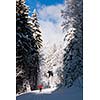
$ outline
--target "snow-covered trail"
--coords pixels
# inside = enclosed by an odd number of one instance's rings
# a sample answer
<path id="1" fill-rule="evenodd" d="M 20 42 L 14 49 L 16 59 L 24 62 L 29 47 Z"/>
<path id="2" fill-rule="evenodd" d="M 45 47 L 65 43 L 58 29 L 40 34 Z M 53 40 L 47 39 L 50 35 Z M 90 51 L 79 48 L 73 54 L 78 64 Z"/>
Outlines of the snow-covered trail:
<path id="1" fill-rule="evenodd" d="M 17 94 L 17 96 L 19 96 L 24 95 L 28 93 L 39 94 L 50 94 L 55 91 L 56 91 L 57 87 L 53 88 L 50 88 L 42 89 L 41 93 L 40 90 L 36 90 L 25 93 Z"/>
<path id="2" fill-rule="evenodd" d="M 83 100 L 83 90 L 80 88 L 75 87 L 67 88 L 66 87 L 61 89 L 60 89 L 56 91 L 55 92 L 56 88 L 43 89 L 42 93 L 41 91 L 40 93 L 39 90 L 34 91 L 22 94 L 16 97 L 16 100 Z"/>

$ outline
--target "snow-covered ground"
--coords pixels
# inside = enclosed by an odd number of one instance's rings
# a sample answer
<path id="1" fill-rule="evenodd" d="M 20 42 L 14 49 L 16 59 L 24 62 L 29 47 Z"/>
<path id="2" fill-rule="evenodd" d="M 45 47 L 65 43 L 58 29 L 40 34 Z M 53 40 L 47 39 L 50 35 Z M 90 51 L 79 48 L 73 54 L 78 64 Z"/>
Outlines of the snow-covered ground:
<path id="1" fill-rule="evenodd" d="M 57 90 L 57 88 L 55 88 L 43 89 L 42 92 L 39 92 L 39 90 L 34 91 L 22 94 L 17 96 L 16 99 L 17 100 L 83 100 L 83 89 L 78 87 L 72 86 L 74 87 L 69 88 L 65 87 Z"/>

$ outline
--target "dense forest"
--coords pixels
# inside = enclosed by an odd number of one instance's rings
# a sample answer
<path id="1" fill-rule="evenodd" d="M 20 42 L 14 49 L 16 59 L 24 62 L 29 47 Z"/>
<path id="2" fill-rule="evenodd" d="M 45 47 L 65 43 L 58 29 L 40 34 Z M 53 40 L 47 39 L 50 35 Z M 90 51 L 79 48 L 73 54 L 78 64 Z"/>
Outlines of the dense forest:
<path id="1" fill-rule="evenodd" d="M 83 80 L 83 7 L 83 0 L 64 0 L 64 6 L 62 9 L 58 9 L 61 11 L 61 18 L 63 18 L 62 24 L 61 27 L 63 28 L 61 33 L 62 35 L 64 31 L 64 37 L 62 41 L 63 42 L 52 44 L 52 46 L 45 45 L 44 47 L 43 40 L 43 34 L 41 27 L 39 23 L 38 14 L 36 10 L 34 10 L 32 15 L 30 17 L 29 12 L 29 7 L 25 4 L 25 0 L 16 0 L 16 93 L 18 94 L 29 91 L 36 90 L 38 89 L 38 84 L 42 84 L 45 88 L 52 87 L 56 87 L 67 86 L 67 88 L 73 86 L 75 81 L 78 80 L 80 81 Z M 52 78 L 53 79 L 49 78 L 50 73 L 47 71 L 52 72 Z M 81 86 L 82 88 L 82 84 L 81 82 Z"/>

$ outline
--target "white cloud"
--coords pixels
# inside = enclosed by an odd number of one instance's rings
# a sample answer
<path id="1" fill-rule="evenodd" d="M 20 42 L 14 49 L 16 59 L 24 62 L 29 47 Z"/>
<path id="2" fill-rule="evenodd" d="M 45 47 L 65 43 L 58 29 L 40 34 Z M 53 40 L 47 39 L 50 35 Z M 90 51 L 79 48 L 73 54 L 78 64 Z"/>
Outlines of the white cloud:
<path id="1" fill-rule="evenodd" d="M 63 9 L 63 5 L 59 4 L 59 5 L 46 6 L 42 6 L 41 9 L 38 10 L 39 17 L 39 21 L 42 31 L 45 44 L 46 42 L 50 43 L 48 44 L 58 42 L 62 40 L 63 35 L 61 27 L 62 21 L 63 19 L 61 17 L 61 9 Z"/>

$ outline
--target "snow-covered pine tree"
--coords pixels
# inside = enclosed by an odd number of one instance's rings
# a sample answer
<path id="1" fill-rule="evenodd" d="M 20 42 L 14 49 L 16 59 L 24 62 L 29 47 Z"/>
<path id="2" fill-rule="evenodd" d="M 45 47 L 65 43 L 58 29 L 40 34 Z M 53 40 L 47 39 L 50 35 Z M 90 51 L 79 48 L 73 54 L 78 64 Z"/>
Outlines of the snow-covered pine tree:
<path id="1" fill-rule="evenodd" d="M 28 17 L 29 10 L 27 6 L 25 4 L 25 0 L 16 0 L 16 92 L 19 93 L 26 91 L 26 89 L 24 89 L 28 86 L 24 86 L 22 85 L 27 85 L 27 82 L 29 86 L 30 85 L 31 90 L 36 89 L 37 87 L 37 79 L 39 67 L 39 55 L 38 46 L 35 38 L 33 34 L 34 34 L 34 32 L 33 25 L 29 23 L 29 15 Z"/>
<path id="2" fill-rule="evenodd" d="M 25 28 L 24 26 L 27 24 L 28 14 L 28 8 L 24 5 L 25 1 L 23 0 L 16 0 L 16 93 L 19 93 L 24 92 L 23 85 L 23 81 L 25 78 L 24 67 L 23 69 L 24 65 L 24 53 L 26 49 L 24 49 L 23 42 L 22 43 L 23 34 L 26 32 L 23 32 Z M 27 12 L 25 16 L 24 12 Z M 25 35 L 24 36 L 25 38 Z"/>
<path id="3" fill-rule="evenodd" d="M 36 46 L 38 53 L 39 54 L 35 55 L 35 60 L 33 61 L 37 62 L 36 65 L 33 66 L 37 66 L 38 70 L 37 68 L 37 74 L 40 70 L 40 64 L 42 57 L 42 55 L 40 53 L 42 45 L 43 40 L 42 39 L 42 33 L 40 29 L 40 26 L 38 21 L 36 9 L 35 8 L 31 17 L 30 17 L 28 22 L 33 30 L 33 38 L 34 36 Z M 36 82 L 37 82 L 38 78 L 38 74 L 37 77 L 35 77 Z M 34 75 L 33 74 L 33 76 L 34 76 Z M 36 83 L 36 84 L 37 84 L 38 83 Z"/>
<path id="4" fill-rule="evenodd" d="M 66 44 L 66 45 L 65 49 L 64 49 L 66 53 L 64 55 L 64 61 L 63 59 L 64 65 L 64 71 L 65 85 L 69 87 L 72 86 L 75 80 L 81 77 L 82 80 L 83 70 L 83 0 L 65 0 L 65 8 L 66 9 L 62 10 L 62 16 L 64 19 L 64 21 L 62 25 L 66 33 L 64 40 Z"/>
<path id="5" fill-rule="evenodd" d="M 38 21 L 36 9 L 35 8 L 33 14 L 31 18 L 32 18 L 33 29 L 34 31 L 33 35 L 35 39 L 36 43 L 36 44 L 39 50 L 42 46 L 42 36 L 39 23 Z"/>

